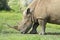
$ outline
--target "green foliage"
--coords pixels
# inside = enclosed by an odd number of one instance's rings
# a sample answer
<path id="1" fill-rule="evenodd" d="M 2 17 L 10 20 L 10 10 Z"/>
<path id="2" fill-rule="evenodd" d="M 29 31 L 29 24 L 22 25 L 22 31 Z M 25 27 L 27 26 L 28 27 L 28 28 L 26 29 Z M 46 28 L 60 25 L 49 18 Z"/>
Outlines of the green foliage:
<path id="1" fill-rule="evenodd" d="M 19 0 L 9 0 L 8 4 L 14 13 L 15 12 L 20 12 L 20 4 Z"/>

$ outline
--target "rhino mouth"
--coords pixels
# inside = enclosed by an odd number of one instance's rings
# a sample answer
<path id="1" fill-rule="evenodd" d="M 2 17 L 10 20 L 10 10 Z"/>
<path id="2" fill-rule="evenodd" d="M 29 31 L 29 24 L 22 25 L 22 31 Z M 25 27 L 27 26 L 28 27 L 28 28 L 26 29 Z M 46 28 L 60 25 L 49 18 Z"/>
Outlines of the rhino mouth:
<path id="1" fill-rule="evenodd" d="M 23 23 L 22 21 L 23 24 L 17 27 L 20 27 L 19 30 L 22 34 L 26 34 L 31 28 L 33 25 L 33 23 L 32 22 L 28 23 L 30 22 L 25 22 Z"/>
<path id="2" fill-rule="evenodd" d="M 31 23 L 30 25 L 26 26 L 23 27 L 25 28 L 20 29 L 20 32 L 23 34 L 29 33 L 27 32 L 31 29 L 32 25 Z"/>

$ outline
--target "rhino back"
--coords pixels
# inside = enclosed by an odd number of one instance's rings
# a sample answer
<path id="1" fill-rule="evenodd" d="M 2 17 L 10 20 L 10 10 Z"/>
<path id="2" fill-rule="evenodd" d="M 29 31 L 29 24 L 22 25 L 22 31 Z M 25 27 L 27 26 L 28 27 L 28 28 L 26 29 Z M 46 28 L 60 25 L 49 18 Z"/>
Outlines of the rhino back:
<path id="1" fill-rule="evenodd" d="M 33 13 L 35 18 L 40 18 L 45 19 L 47 16 L 47 10 L 48 0 L 39 0 L 37 3 L 37 4 Z"/>
<path id="2" fill-rule="evenodd" d="M 48 6 L 47 7 L 47 13 L 49 14 L 50 18 L 51 19 L 49 19 L 51 23 L 55 23 L 60 24 L 60 0 L 51 0 Z"/>
<path id="3" fill-rule="evenodd" d="M 34 13 L 34 17 L 38 19 L 39 18 L 44 19 L 48 18 L 47 21 L 51 23 L 55 23 L 60 24 L 60 0 L 39 0 L 35 8 Z"/>

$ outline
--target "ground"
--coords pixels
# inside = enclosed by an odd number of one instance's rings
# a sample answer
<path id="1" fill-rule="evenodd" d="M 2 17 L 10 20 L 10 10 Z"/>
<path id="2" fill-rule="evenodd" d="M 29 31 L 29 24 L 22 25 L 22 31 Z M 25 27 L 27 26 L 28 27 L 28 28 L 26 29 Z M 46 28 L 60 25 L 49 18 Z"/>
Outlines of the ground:
<path id="1" fill-rule="evenodd" d="M 3 23 L 7 23 L 13 26 L 16 25 L 17 25 L 18 22 L 21 21 L 22 17 L 22 13 L 18 12 L 14 12 L 10 11 L 12 12 L 1 11 L 0 14 L 0 40 L 60 40 L 60 25 L 53 24 L 49 24 L 49 22 L 46 26 L 48 27 L 46 29 L 47 35 L 43 35 L 35 34 L 20 34 L 20 32 L 14 29 L 10 28 L 6 25 Z M 38 32 L 40 32 L 39 29 L 40 31 L 40 27 L 37 28 Z"/>

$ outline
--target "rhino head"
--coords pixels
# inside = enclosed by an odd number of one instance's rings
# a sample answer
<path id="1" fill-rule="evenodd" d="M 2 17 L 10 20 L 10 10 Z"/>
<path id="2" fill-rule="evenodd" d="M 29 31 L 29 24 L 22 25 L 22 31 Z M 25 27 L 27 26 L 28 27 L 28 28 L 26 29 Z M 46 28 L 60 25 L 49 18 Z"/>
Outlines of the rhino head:
<path id="1" fill-rule="evenodd" d="M 18 29 L 19 29 L 21 33 L 27 33 L 29 30 L 33 25 L 32 14 L 29 8 L 23 12 L 23 16 L 22 23 L 21 22 L 19 26 L 18 24 Z"/>
<path id="2" fill-rule="evenodd" d="M 23 12 L 23 18 L 21 22 L 19 22 L 19 25 L 12 27 L 10 25 L 10 28 L 13 28 L 19 31 L 24 34 L 28 32 L 33 25 L 33 19 L 32 14 L 30 9 L 29 8 Z M 9 25 L 8 24 L 8 26 L 9 26 Z"/>

